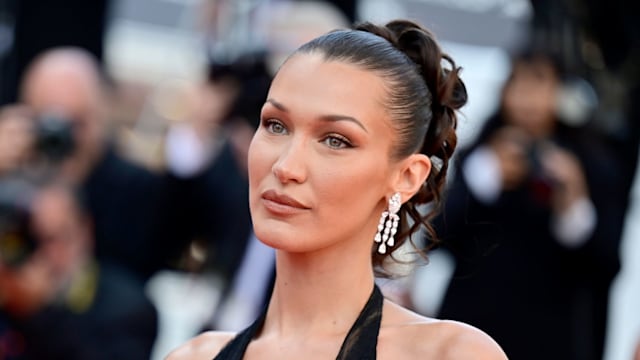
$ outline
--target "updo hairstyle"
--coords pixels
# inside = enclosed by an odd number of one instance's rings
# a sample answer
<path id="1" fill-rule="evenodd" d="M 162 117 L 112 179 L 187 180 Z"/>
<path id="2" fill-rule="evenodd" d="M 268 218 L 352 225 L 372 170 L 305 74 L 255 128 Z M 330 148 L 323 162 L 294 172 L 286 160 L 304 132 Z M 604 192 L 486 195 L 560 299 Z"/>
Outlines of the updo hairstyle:
<path id="1" fill-rule="evenodd" d="M 442 52 L 433 34 L 428 30 L 413 22 L 405 20 L 396 20 L 380 26 L 365 22 L 350 30 L 337 30 L 310 41 L 298 49 L 295 53 L 319 53 L 328 61 L 338 61 L 348 63 L 379 74 L 384 81 L 387 93 L 385 104 L 398 137 L 390 156 L 394 159 L 401 159 L 415 153 L 426 154 L 432 160 L 432 169 L 427 179 L 419 191 L 400 208 L 400 227 L 394 248 L 385 255 L 380 254 L 372 247 L 373 265 L 379 275 L 388 275 L 383 268 L 384 259 L 408 239 L 415 246 L 410 236 L 425 225 L 430 245 L 436 244 L 436 233 L 429 221 L 440 211 L 448 164 L 457 144 L 456 127 L 456 111 L 467 102 L 467 90 L 459 76 L 460 69 L 450 57 Z M 418 210 L 418 206 L 430 203 L 429 211 L 423 216 Z M 448 67 L 443 67 L 444 62 Z"/>

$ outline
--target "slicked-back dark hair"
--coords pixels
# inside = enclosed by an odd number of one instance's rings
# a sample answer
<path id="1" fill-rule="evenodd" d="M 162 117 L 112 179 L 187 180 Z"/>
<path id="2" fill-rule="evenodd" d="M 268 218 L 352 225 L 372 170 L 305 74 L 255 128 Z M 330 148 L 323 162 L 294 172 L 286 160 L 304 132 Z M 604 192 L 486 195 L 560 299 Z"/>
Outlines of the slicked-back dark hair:
<path id="1" fill-rule="evenodd" d="M 384 103 L 397 135 L 396 143 L 390 156 L 399 160 L 414 153 L 423 153 L 433 161 L 432 170 L 422 188 L 401 207 L 401 230 L 394 249 L 396 249 L 422 227 L 426 228 L 432 245 L 437 238 L 430 221 L 440 209 L 449 161 L 457 144 L 455 111 L 467 102 L 466 88 L 458 75 L 460 69 L 450 57 L 442 52 L 432 33 L 414 22 L 398 19 L 383 26 L 366 23 L 360 24 L 353 29 L 332 31 L 305 44 L 294 53 L 317 53 L 322 55 L 326 61 L 340 61 L 374 72 L 383 79 L 387 96 Z M 373 264 L 379 276 L 389 276 L 383 265 L 387 255 L 379 254 L 372 248 Z M 428 203 L 434 205 L 425 216 L 418 211 L 418 206 Z M 449 67 L 443 68 L 443 62 L 448 63 Z"/>

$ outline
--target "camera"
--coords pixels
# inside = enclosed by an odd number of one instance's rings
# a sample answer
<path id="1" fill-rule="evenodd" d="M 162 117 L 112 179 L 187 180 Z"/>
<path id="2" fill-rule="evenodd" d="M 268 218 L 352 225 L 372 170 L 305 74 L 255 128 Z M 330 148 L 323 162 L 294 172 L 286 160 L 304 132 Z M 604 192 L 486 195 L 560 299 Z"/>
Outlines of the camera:
<path id="1" fill-rule="evenodd" d="M 31 188 L 26 182 L 16 179 L 4 179 L 0 181 L 0 263 L 4 266 L 11 268 L 19 267 L 23 262 L 29 258 L 36 248 L 36 242 L 30 227 L 31 220 L 30 209 L 30 198 Z"/>
<path id="2" fill-rule="evenodd" d="M 529 148 L 528 155 L 529 164 L 531 169 L 529 180 L 529 187 L 534 200 L 543 205 L 549 205 L 551 202 L 551 198 L 556 187 L 556 182 L 550 177 L 546 173 L 543 167 L 541 158 L 546 144 L 542 142 L 536 142 Z"/>
<path id="3" fill-rule="evenodd" d="M 35 141 L 37 153 L 45 157 L 48 161 L 57 162 L 63 160 L 72 154 L 75 149 L 75 145 L 73 130 L 73 126 L 74 122 L 68 119 L 58 115 L 50 113 L 46 113 L 36 118 L 35 125 Z"/>

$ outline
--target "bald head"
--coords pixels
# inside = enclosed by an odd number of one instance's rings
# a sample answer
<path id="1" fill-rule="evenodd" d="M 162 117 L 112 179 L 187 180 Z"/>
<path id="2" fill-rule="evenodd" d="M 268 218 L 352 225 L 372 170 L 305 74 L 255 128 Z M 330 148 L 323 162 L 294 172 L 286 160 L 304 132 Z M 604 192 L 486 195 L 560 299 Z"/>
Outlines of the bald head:
<path id="1" fill-rule="evenodd" d="M 37 116 L 52 115 L 72 122 L 74 129 L 74 138 L 77 151 L 95 155 L 103 142 L 105 121 L 105 94 L 99 65 L 94 57 L 88 52 L 79 48 L 64 47 L 49 50 L 38 56 L 26 70 L 21 86 L 21 101 L 31 108 Z"/>
<path id="2" fill-rule="evenodd" d="M 95 59 L 90 53 L 78 48 L 55 48 L 44 53 L 37 57 L 28 68 L 23 79 L 21 90 L 22 100 L 36 111 L 58 111 L 72 113 L 83 111 L 89 111 L 101 101 L 102 89 L 99 67 Z"/>

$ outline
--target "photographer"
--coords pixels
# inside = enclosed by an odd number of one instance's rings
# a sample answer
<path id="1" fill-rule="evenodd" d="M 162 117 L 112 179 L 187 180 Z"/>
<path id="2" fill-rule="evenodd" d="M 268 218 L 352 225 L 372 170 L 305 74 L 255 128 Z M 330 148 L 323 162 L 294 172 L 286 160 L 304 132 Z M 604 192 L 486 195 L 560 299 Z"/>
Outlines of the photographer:
<path id="1" fill-rule="evenodd" d="M 149 358 L 156 334 L 156 312 L 144 293 L 143 287 L 118 266 L 96 260 L 93 255 L 90 219 L 73 189 L 63 184 L 49 181 L 37 182 L 21 177 L 12 177 L 0 180 L 0 345 L 0 358 L 21 359 L 138 359 Z"/>
<path id="2" fill-rule="evenodd" d="M 444 299 L 439 316 L 467 322 L 484 329 L 501 344 L 511 359 L 601 359 L 606 323 L 609 286 L 619 267 L 618 248 L 624 215 L 624 197 L 620 167 L 617 159 L 598 136 L 586 128 L 565 123 L 558 110 L 563 78 L 562 69 L 549 53 L 530 51 L 514 59 L 511 76 L 504 85 L 500 109 L 486 124 L 474 144 L 460 155 L 457 176 L 450 189 L 444 211 L 439 220 L 439 233 L 445 247 L 456 257 L 456 269 Z"/>
<path id="3" fill-rule="evenodd" d="M 97 62 L 88 52 L 78 48 L 53 48 L 38 56 L 27 69 L 21 84 L 21 101 L 32 110 L 37 124 L 38 163 L 67 181 L 81 188 L 86 197 L 87 207 L 94 221 L 95 250 L 98 257 L 122 265 L 140 280 L 144 281 L 163 265 L 163 245 L 156 240 L 159 212 L 162 208 L 161 201 L 163 178 L 123 158 L 116 149 L 111 137 L 111 127 L 108 110 L 108 87 Z"/>

